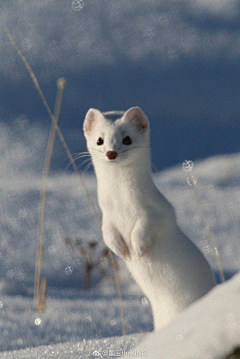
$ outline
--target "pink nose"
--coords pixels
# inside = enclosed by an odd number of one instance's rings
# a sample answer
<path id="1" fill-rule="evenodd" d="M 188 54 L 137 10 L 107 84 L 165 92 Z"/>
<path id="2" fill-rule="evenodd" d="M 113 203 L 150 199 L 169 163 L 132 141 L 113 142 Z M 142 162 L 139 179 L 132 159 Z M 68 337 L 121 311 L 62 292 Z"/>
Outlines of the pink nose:
<path id="1" fill-rule="evenodd" d="M 109 160 L 114 160 L 118 155 L 119 154 L 115 151 L 107 151 L 106 155 Z"/>

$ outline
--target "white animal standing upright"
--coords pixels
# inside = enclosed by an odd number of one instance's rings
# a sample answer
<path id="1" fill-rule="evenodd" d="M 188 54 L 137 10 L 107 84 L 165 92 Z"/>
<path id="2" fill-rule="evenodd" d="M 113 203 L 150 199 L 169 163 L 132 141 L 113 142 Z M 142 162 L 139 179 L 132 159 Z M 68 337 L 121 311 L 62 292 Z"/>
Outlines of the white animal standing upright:
<path id="1" fill-rule="evenodd" d="M 115 120 L 111 118 L 111 113 L 102 113 L 98 110 L 92 108 L 87 112 L 84 123 L 84 132 L 87 142 L 87 146 L 92 158 L 98 183 L 98 199 L 102 214 L 102 232 L 105 243 L 114 253 L 124 259 L 132 275 L 150 301 L 152 306 L 155 331 L 167 324 L 179 312 L 209 291 L 215 284 L 214 278 L 209 265 L 200 251 L 182 232 L 178 226 L 173 208 L 170 204 L 157 189 L 151 177 L 151 168 L 149 130 L 149 122 L 146 116 L 139 107 L 133 107 L 118 116 Z"/>

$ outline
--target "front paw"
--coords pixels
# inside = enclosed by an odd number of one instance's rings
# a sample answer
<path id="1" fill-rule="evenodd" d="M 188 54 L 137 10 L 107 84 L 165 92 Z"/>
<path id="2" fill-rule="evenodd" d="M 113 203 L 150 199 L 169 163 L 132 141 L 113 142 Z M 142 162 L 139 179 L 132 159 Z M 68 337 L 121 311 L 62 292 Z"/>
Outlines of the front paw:
<path id="1" fill-rule="evenodd" d="M 131 255 L 128 247 L 125 242 L 126 241 L 122 241 L 125 243 L 120 245 L 122 246 L 120 247 L 118 252 L 120 257 L 125 260 L 127 261 L 131 260 Z"/>
<path id="2" fill-rule="evenodd" d="M 118 240 L 114 239 L 106 241 L 105 239 L 105 241 L 106 245 L 118 256 L 123 259 L 127 261 L 131 259 L 131 257 L 129 249 L 125 242 L 122 238 L 118 238 Z"/>
<path id="3" fill-rule="evenodd" d="M 150 243 L 146 243 L 146 242 L 140 239 L 139 239 L 132 241 L 132 243 L 133 253 L 136 254 L 134 255 L 140 258 L 144 256 L 144 255 L 148 253 L 150 245 Z"/>
<path id="4" fill-rule="evenodd" d="M 113 251 L 116 255 L 125 260 L 130 260 L 131 258 L 130 252 L 128 247 L 125 241 L 122 236 L 117 229 L 111 226 L 103 227 L 103 236 L 105 244 Z"/>
<path id="5" fill-rule="evenodd" d="M 131 243 L 134 255 L 140 258 L 141 258 L 147 254 L 148 254 L 152 246 L 153 242 L 152 238 L 153 238 L 152 234 L 153 230 L 147 221 L 143 219 L 139 219 L 136 223 L 132 231 L 131 236 Z"/>

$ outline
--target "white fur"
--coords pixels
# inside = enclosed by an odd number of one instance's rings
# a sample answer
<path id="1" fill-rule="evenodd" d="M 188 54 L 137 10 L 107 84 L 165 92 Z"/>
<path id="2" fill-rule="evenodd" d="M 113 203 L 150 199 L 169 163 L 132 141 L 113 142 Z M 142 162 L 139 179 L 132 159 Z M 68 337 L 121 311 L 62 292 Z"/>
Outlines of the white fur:
<path id="1" fill-rule="evenodd" d="M 215 284 L 212 272 L 207 262 L 202 254 L 197 248 L 181 231 L 177 224 L 173 208 L 157 189 L 151 177 L 151 167 L 149 137 L 149 123 L 147 118 L 139 107 L 129 109 L 121 118 L 114 121 L 108 120 L 99 110 L 89 109 L 84 122 L 84 132 L 87 142 L 87 146 L 92 158 L 98 182 L 98 198 L 100 207 L 102 211 L 102 232 L 105 243 L 114 253 L 124 259 L 132 275 L 150 301 L 152 306 L 155 330 L 161 328 L 179 312 L 210 290 Z M 109 150 L 118 152 L 116 159 L 108 159 L 106 154 Z M 122 141 L 128 135 L 132 140 L 132 145 L 124 145 Z M 100 136 L 104 140 L 104 144 L 99 146 L 95 144 Z"/>

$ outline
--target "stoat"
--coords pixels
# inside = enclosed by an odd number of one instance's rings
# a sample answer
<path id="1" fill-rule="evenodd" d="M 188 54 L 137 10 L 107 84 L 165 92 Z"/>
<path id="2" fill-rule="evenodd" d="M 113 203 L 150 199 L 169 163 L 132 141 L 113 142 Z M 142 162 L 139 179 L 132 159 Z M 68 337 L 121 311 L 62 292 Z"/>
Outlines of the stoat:
<path id="1" fill-rule="evenodd" d="M 97 178 L 98 188 L 98 199 L 102 214 L 102 231 L 104 242 L 114 253 L 126 261 L 127 266 L 133 277 L 149 299 L 152 307 L 155 331 L 159 329 L 165 325 L 182 310 L 209 291 L 215 284 L 214 277 L 209 265 L 201 252 L 183 233 L 178 226 L 173 207 L 159 191 L 156 187 L 151 177 L 150 132 L 148 118 L 139 107 L 133 107 L 122 113 L 115 113 L 117 118 L 113 120 L 111 113 L 102 113 L 96 109 L 90 109 L 86 115 L 83 128 Z"/>

